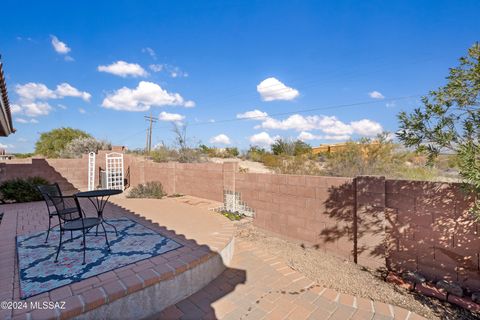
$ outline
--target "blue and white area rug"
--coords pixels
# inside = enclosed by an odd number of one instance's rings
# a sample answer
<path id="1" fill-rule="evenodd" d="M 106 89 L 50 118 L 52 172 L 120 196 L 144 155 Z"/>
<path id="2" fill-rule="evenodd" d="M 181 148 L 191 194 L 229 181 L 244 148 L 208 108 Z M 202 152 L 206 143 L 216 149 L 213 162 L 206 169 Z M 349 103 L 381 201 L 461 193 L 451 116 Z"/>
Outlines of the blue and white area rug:
<path id="1" fill-rule="evenodd" d="M 103 229 L 99 228 L 98 236 L 95 236 L 95 228 L 86 237 L 87 248 L 86 255 L 86 264 L 82 265 L 83 260 L 82 235 L 78 230 L 74 235 L 73 241 L 64 242 L 58 258 L 58 263 L 54 262 L 59 240 L 59 231 L 50 232 L 48 243 L 45 243 L 46 232 L 17 236 L 17 249 L 20 280 L 20 289 L 22 299 L 26 298 L 103 273 L 152 257 L 171 251 L 183 246 L 173 240 L 165 237 L 146 227 L 129 219 L 109 219 L 108 222 L 115 226 L 119 232 L 117 237 L 114 232 L 106 232 L 110 243 L 111 251 L 108 251 L 103 233 Z M 64 234 L 63 241 L 70 239 L 70 232 Z M 107 231 L 111 231 L 112 227 L 105 225 Z"/>

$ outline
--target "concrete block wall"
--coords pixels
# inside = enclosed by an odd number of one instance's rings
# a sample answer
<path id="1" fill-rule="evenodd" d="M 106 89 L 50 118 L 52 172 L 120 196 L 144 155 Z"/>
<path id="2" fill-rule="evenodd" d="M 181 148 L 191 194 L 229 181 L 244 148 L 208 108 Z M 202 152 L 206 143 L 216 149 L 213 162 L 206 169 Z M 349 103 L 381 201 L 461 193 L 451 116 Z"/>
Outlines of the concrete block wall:
<path id="1" fill-rule="evenodd" d="M 386 180 L 386 191 L 387 227 L 386 238 L 388 249 L 386 254 L 388 267 L 395 270 L 402 271 L 408 270 L 420 272 L 433 282 L 442 279 L 454 281 L 471 290 L 480 290 L 480 244 L 479 225 L 469 211 L 474 195 L 468 195 L 463 192 L 460 184 L 414 181 Z"/>
<path id="2" fill-rule="evenodd" d="M 268 174 L 245 173 L 237 173 L 235 179 L 235 191 L 240 192 L 242 199 L 255 210 L 255 224 L 262 228 L 281 235 L 316 245 L 320 249 L 327 250 L 348 259 L 353 259 L 352 242 L 352 234 L 354 210 L 353 180 L 346 178 Z"/>
<path id="3" fill-rule="evenodd" d="M 240 173 L 236 163 L 215 164 L 211 163 L 186 164 L 174 163 L 157 163 L 127 154 L 125 154 L 125 164 L 126 176 L 132 186 L 149 181 L 161 181 L 168 194 L 182 193 L 222 202 L 224 190 L 239 192 L 242 200 L 255 211 L 254 223 L 259 227 L 282 236 L 300 241 L 369 267 L 385 267 L 398 271 L 418 271 L 433 281 L 443 279 L 452 280 L 471 290 L 480 290 L 480 227 L 469 211 L 474 196 L 464 194 L 459 184 L 396 180 L 387 180 L 382 177 L 363 177 L 349 178 L 268 174 Z M 85 189 L 87 184 L 87 157 L 80 159 L 51 159 L 16 160 L 0 164 L 0 181 L 18 177 L 41 176 L 51 181 L 59 182 L 64 190 Z M 97 167 L 105 168 L 105 151 L 97 155 Z"/>

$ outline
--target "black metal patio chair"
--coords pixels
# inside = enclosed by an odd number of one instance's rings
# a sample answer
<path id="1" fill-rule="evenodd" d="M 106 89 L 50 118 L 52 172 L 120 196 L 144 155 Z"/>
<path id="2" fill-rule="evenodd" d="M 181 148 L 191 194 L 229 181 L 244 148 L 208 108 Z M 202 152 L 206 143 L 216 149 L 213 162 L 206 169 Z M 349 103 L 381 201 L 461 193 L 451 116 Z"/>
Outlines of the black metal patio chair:
<path id="1" fill-rule="evenodd" d="M 110 247 L 106 231 L 100 218 L 96 217 L 86 217 L 83 215 L 83 211 L 80 206 L 80 202 L 76 196 L 49 196 L 50 201 L 55 207 L 59 221 L 60 231 L 60 238 L 56 256 L 54 261 L 58 263 L 58 257 L 63 244 L 62 236 L 64 232 L 69 231 L 72 233 L 75 231 L 81 231 L 83 238 L 82 244 L 83 248 L 83 264 L 85 264 L 86 246 L 86 235 L 89 230 L 100 225 L 103 229 L 106 243 L 110 252 Z M 73 237 L 69 240 L 64 242 L 72 241 Z"/>
<path id="2" fill-rule="evenodd" d="M 40 185 L 36 187 L 42 196 L 46 204 L 48 212 L 49 217 L 48 222 L 49 223 L 45 243 L 48 242 L 49 232 L 59 224 L 57 224 L 52 226 L 51 219 L 57 217 L 57 212 L 55 208 L 54 204 L 49 197 L 55 197 L 62 196 L 62 193 L 58 183 L 52 183 L 54 184 Z M 77 210 L 76 206 L 70 209 L 74 211 Z"/>

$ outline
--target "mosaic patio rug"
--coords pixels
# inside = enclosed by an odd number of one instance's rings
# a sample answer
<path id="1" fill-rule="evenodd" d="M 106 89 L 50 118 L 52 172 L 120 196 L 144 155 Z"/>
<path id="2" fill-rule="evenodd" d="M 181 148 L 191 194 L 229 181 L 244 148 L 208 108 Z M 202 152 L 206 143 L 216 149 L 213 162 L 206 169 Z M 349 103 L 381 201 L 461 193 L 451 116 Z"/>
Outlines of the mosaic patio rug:
<path id="1" fill-rule="evenodd" d="M 118 231 L 118 238 L 109 226 L 105 225 L 111 249 L 110 253 L 107 248 L 101 226 L 97 237 L 94 231 L 89 233 L 86 238 L 87 247 L 86 256 L 86 264 L 82 266 L 83 258 L 83 250 L 81 245 L 82 235 L 78 230 L 74 235 L 73 241 L 65 242 L 59 255 L 58 263 L 54 262 L 59 239 L 59 231 L 51 231 L 48 243 L 44 243 L 46 232 L 17 236 L 17 249 L 20 280 L 20 289 L 22 299 L 48 291 L 66 285 L 86 279 L 111 270 L 171 251 L 183 246 L 173 240 L 165 237 L 146 227 L 129 219 L 109 219 L 108 222 L 114 225 Z M 64 236 L 64 240 L 71 238 L 68 231 Z"/>

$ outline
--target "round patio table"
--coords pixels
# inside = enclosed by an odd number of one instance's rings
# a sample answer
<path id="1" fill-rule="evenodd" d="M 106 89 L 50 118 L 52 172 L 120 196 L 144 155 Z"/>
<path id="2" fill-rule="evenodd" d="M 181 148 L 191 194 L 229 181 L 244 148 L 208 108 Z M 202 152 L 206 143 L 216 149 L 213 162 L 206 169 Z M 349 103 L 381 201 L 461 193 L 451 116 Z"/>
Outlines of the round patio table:
<path id="1" fill-rule="evenodd" d="M 100 218 L 101 222 L 106 224 L 112 227 L 115 231 L 116 235 L 119 235 L 115 226 L 109 223 L 104 219 L 103 214 L 104 209 L 109 198 L 113 195 L 121 194 L 124 191 L 117 189 L 98 189 L 100 190 L 95 190 L 76 193 L 75 196 L 78 198 L 88 198 L 97 211 L 98 218 Z"/>

